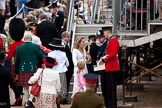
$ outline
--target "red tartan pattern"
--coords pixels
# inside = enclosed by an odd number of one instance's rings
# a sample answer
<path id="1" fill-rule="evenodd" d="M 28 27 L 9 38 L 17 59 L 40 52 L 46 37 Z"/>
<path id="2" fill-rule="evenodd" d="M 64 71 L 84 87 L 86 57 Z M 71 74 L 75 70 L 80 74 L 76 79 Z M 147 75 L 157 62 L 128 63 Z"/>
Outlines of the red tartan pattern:
<path id="1" fill-rule="evenodd" d="M 30 77 L 34 75 L 34 72 L 23 72 L 19 74 L 19 79 L 17 83 L 18 86 L 24 86 L 22 87 L 29 86 L 28 81 L 30 78 Z"/>

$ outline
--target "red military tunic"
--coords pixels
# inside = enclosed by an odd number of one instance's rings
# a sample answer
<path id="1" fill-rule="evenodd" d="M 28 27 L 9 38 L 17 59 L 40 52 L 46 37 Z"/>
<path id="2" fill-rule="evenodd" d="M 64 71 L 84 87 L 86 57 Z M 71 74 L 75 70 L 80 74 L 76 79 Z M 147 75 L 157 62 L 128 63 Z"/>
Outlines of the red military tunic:
<path id="1" fill-rule="evenodd" d="M 118 57 L 119 43 L 117 39 L 115 38 L 117 37 L 113 37 L 109 40 L 106 52 L 106 58 L 104 59 L 105 63 L 105 72 L 119 71 L 120 69 Z"/>
<path id="2" fill-rule="evenodd" d="M 12 58 L 15 58 L 16 52 L 16 48 L 21 45 L 24 44 L 24 41 L 17 41 L 13 42 L 13 43 L 9 45 L 8 49 L 9 51 L 8 50 L 8 55 L 6 59 L 6 61 L 10 62 L 11 60 L 12 62 Z M 11 71 L 14 78 L 15 78 L 16 74 L 15 76 L 14 64 L 12 64 Z"/>
<path id="3" fill-rule="evenodd" d="M 14 56 L 15 58 L 16 52 L 16 48 L 21 45 L 25 43 L 22 41 L 15 41 L 17 42 L 12 42 L 14 43 L 10 44 L 8 49 L 9 49 L 8 55 L 6 59 L 7 61 L 11 61 Z"/>

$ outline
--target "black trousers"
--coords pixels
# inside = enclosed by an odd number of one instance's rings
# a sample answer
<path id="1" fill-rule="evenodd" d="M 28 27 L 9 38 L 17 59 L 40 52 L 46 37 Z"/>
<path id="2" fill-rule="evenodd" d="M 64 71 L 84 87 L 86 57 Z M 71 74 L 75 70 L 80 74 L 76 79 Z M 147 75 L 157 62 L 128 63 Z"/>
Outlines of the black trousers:
<path id="1" fill-rule="evenodd" d="M 106 108 L 117 108 L 117 95 L 116 91 L 117 93 L 117 89 L 116 76 L 117 72 L 102 72 L 101 75 L 101 83 L 102 93 L 103 95 Z"/>
<path id="2" fill-rule="evenodd" d="M 74 67 L 69 67 L 67 72 L 66 73 L 67 86 L 67 95 L 68 95 L 70 84 L 70 82 L 72 78 L 74 71 Z"/>

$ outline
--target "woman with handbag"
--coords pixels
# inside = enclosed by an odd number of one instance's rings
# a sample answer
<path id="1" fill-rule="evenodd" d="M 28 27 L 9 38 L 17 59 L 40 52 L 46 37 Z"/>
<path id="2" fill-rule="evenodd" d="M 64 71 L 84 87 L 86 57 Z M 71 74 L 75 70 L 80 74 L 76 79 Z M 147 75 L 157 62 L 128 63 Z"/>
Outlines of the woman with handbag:
<path id="1" fill-rule="evenodd" d="M 56 99 L 58 92 L 62 91 L 61 90 L 61 88 L 59 72 L 52 69 L 53 67 L 57 65 L 57 64 L 56 60 L 50 57 L 45 57 L 47 58 L 43 59 L 45 66 L 45 68 L 44 69 L 40 68 L 37 71 L 30 79 L 28 82 L 29 84 L 33 84 L 37 82 L 38 80 L 38 83 L 41 87 L 40 91 L 40 95 L 36 97 L 36 108 L 54 108 L 56 105 Z"/>

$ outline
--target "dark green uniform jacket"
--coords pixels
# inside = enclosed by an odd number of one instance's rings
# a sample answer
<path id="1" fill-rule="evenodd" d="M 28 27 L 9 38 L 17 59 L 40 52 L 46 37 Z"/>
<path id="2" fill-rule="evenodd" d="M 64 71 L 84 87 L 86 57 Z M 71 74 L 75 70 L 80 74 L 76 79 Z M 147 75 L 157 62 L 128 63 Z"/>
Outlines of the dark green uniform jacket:
<path id="1" fill-rule="evenodd" d="M 42 58 L 46 57 L 46 56 L 42 51 L 39 46 L 33 43 L 29 42 L 24 42 L 26 43 L 22 45 L 17 48 L 16 51 L 15 67 L 15 71 L 17 74 L 23 72 L 36 72 L 37 67 L 40 62 L 41 64 Z"/>
<path id="2" fill-rule="evenodd" d="M 92 91 L 88 90 L 86 92 L 80 93 L 75 95 L 71 106 L 70 108 L 104 108 L 104 102 L 103 98 Z"/>

